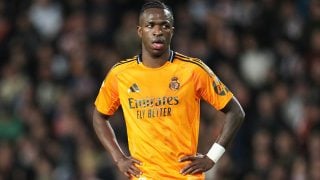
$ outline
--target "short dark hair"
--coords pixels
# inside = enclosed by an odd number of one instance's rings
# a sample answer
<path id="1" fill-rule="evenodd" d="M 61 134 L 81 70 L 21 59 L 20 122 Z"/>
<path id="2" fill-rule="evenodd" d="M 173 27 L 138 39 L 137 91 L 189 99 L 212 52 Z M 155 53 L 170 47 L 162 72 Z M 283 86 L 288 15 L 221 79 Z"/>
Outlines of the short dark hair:
<path id="1" fill-rule="evenodd" d="M 149 1 L 148 1 L 142 5 L 139 16 L 141 16 L 145 10 L 153 8 L 161 9 L 165 9 L 169 11 L 171 13 L 172 17 L 172 24 L 174 20 L 173 15 L 172 9 L 168 6 L 162 2 L 158 0 L 151 0 Z"/>

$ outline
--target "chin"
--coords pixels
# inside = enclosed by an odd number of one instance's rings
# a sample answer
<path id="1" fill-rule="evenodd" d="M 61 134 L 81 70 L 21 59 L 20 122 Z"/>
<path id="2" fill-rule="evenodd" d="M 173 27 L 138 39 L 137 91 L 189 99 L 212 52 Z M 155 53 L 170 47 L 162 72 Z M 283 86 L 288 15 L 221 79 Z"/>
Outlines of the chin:
<path id="1" fill-rule="evenodd" d="M 158 58 L 162 56 L 164 54 L 162 53 L 152 53 L 151 56 L 155 58 Z"/>
<path id="2" fill-rule="evenodd" d="M 149 53 L 154 57 L 160 57 L 167 51 L 163 50 L 153 50 Z"/>

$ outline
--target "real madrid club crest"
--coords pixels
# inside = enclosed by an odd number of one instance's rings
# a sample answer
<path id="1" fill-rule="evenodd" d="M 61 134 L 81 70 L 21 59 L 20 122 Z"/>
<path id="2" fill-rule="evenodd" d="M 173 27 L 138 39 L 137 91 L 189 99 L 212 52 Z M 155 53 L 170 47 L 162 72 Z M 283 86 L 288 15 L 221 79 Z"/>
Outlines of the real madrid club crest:
<path id="1" fill-rule="evenodd" d="M 170 84 L 169 82 L 169 87 L 170 89 L 175 91 L 179 89 L 180 88 L 180 84 L 177 77 L 172 77 L 171 80 Z"/>

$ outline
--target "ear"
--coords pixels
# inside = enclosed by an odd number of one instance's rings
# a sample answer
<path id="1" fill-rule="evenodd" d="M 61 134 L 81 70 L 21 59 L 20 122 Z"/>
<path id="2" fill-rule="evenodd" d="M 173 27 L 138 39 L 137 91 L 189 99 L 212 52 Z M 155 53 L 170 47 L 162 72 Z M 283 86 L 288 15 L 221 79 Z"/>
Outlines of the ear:
<path id="1" fill-rule="evenodd" d="M 171 36 L 171 38 L 174 34 L 175 27 L 172 27 L 172 31 Z"/>
<path id="2" fill-rule="evenodd" d="M 141 26 L 137 26 L 137 33 L 140 38 L 142 37 L 142 27 Z"/>

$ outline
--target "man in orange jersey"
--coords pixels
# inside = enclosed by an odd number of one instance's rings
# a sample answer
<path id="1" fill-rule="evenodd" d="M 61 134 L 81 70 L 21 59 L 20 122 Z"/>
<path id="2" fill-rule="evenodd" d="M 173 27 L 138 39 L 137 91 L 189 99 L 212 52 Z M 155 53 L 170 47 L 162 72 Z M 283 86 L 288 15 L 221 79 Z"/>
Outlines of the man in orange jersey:
<path id="1" fill-rule="evenodd" d="M 142 52 L 138 55 L 115 64 L 108 74 L 103 82 L 95 102 L 96 107 L 93 114 L 93 124 L 97 135 L 103 145 L 111 154 L 120 171 L 131 179 L 147 180 L 152 179 L 204 179 L 204 172 L 212 168 L 222 155 L 244 120 L 244 113 L 240 105 L 234 96 L 208 67 L 199 59 L 185 56 L 170 49 L 170 45 L 174 29 L 173 24 L 174 20 L 171 10 L 163 3 L 156 1 L 144 3 L 141 9 L 137 31 L 142 43 Z M 205 155 L 197 153 L 200 117 L 200 99 L 206 101 L 216 109 L 225 113 L 225 123 L 220 136 Z M 123 111 L 127 129 L 130 156 L 123 153 L 117 141 L 108 118 L 113 115 L 121 104 Z"/>

